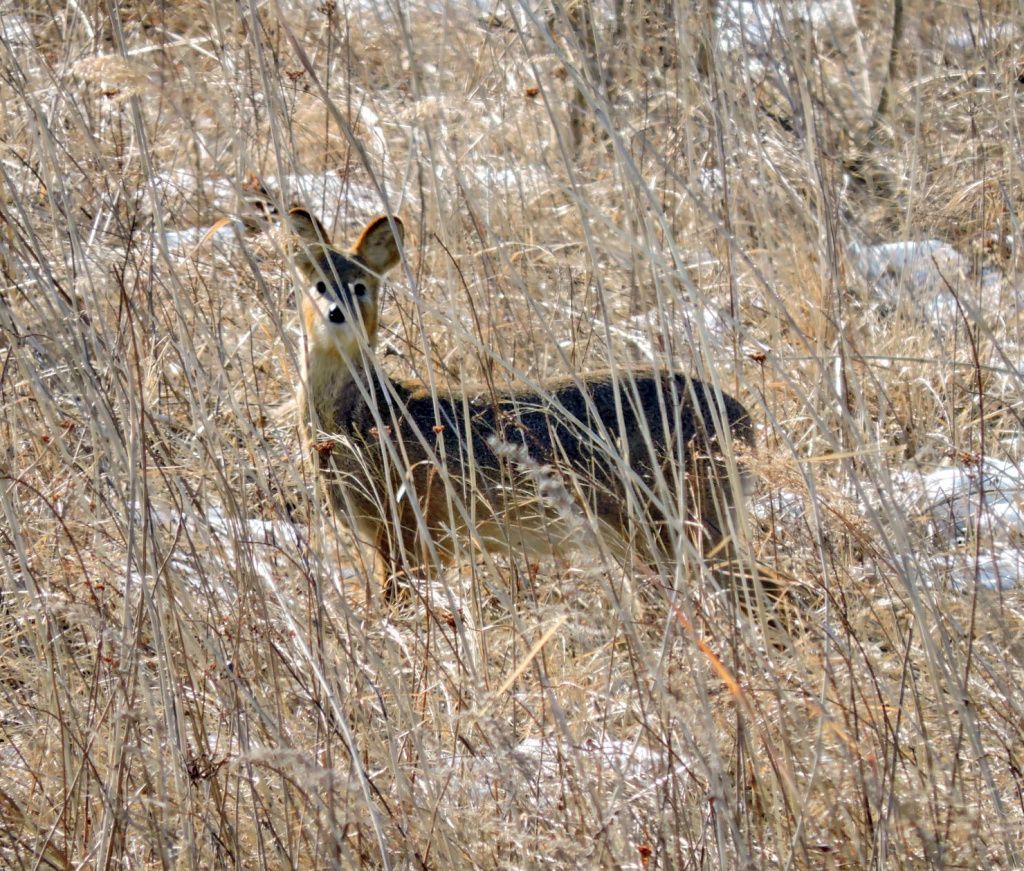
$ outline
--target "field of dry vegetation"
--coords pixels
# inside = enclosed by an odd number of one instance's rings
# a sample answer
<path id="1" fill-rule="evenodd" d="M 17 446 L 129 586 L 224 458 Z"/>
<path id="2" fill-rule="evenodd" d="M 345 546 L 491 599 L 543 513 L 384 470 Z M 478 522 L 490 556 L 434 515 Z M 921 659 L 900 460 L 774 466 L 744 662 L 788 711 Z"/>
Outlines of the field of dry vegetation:
<path id="1" fill-rule="evenodd" d="M 1024 504 L 1022 395 L 1024 14 L 1017 2 L 840 0 L 819 3 L 724 0 L 410 0 L 122 2 L 7 0 L 0 5 L 0 866 L 15 868 L 1014 868 L 1024 864 Z M 668 363 L 716 380 L 748 405 L 758 425 L 757 492 L 744 514 L 741 559 L 783 592 L 740 607 L 734 587 L 696 558 L 659 573 L 610 565 L 584 547 L 572 560 L 465 557 L 394 604 L 363 598 L 347 529 L 327 513 L 300 450 L 294 413 L 301 349 L 294 286 L 271 213 L 297 203 L 315 210 L 342 241 L 384 210 L 402 215 L 410 235 L 384 301 L 381 355 L 385 369 L 447 389 L 486 378 L 500 387 L 620 363 Z"/>

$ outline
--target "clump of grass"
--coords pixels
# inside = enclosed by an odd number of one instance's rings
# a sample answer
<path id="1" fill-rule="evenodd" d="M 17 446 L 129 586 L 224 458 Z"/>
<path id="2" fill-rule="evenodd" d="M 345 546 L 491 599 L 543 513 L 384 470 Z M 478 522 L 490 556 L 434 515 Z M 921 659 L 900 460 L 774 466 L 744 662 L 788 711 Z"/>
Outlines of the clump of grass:
<path id="1" fill-rule="evenodd" d="M 578 3 L 543 15 L 512 5 L 486 15 L 455 5 L 229 6 L 197 0 L 159 8 L 74 4 L 61 14 L 31 0 L 0 14 L 5 122 L 0 205 L 0 510 L 0 856 L 11 867 L 625 866 L 1018 866 L 1021 861 L 1021 589 L 952 581 L 951 562 L 995 546 L 981 522 L 960 542 L 939 540 L 903 492 L 904 473 L 1021 454 L 1019 357 L 1018 8 L 997 1 L 966 9 L 905 2 L 897 40 L 889 6 L 859 3 L 854 12 L 757 4 L 758 26 L 736 24 L 736 4 Z M 303 202 L 343 236 L 376 211 L 399 210 L 411 232 L 404 269 L 384 304 L 384 366 L 450 388 L 483 381 L 499 387 L 623 362 L 677 363 L 739 395 L 759 419 L 759 494 L 741 531 L 746 562 L 800 590 L 792 620 L 732 607 L 696 554 L 663 572 L 623 571 L 586 552 L 570 563 L 466 556 L 399 607 L 359 601 L 358 553 L 301 465 L 292 403 L 301 354 L 290 277 L 246 178 L 264 180 L 277 208 Z M 880 301 L 849 255 L 849 243 L 935 238 L 954 245 L 967 266 L 937 294 L 955 302 L 938 324 L 905 280 L 901 305 Z M 618 607 L 621 584 L 644 594 L 640 612 Z M 226 215 L 242 219 L 200 246 L 207 229 Z"/>

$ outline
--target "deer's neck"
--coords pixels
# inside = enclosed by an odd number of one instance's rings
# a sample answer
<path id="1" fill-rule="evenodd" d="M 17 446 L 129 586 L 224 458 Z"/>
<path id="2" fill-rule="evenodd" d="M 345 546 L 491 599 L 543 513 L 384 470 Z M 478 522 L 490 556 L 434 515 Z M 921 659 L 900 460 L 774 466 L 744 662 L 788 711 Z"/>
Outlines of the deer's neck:
<path id="1" fill-rule="evenodd" d="M 316 426 L 321 432 L 329 434 L 361 430 L 374 415 L 370 409 L 370 402 L 380 407 L 381 400 L 386 402 L 388 378 L 378 371 L 372 360 L 359 357 L 353 360 L 345 360 L 337 352 L 310 349 L 307 355 L 305 379 L 306 399 L 316 416 Z"/>

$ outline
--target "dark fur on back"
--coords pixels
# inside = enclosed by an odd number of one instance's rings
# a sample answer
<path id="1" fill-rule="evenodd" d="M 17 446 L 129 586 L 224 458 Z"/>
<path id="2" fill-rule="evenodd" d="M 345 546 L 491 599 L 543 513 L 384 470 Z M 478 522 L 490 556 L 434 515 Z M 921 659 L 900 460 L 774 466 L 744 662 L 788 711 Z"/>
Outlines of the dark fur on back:
<path id="1" fill-rule="evenodd" d="M 611 372 L 594 373 L 580 379 L 570 378 L 545 384 L 542 394 L 527 390 L 492 395 L 482 388 L 430 397 L 421 384 L 373 378 L 373 402 L 367 402 L 363 393 L 370 385 L 355 383 L 339 394 L 332 415 L 339 432 L 367 444 L 379 441 L 379 425 L 396 427 L 403 440 L 417 441 L 417 434 L 431 434 L 428 444 L 441 436 L 447 463 L 464 472 L 470 456 L 479 469 L 496 468 L 500 465 L 494 451 L 495 443 L 522 446 L 534 461 L 559 467 L 565 460 L 575 469 L 605 467 L 616 453 L 636 469 L 672 459 L 665 452 L 671 440 L 708 453 L 719 444 L 714 421 L 721 418 L 733 437 L 751 447 L 754 440 L 750 416 L 744 406 L 732 397 L 679 373 L 623 370 L 614 379 Z"/>

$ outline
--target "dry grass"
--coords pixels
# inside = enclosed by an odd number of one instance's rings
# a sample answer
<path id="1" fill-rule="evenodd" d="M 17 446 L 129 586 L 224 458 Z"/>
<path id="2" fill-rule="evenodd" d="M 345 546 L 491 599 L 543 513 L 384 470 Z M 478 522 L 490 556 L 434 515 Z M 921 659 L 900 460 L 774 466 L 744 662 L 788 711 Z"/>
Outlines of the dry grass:
<path id="1" fill-rule="evenodd" d="M 1015 3 L 906 3 L 887 114 L 873 117 L 888 67 L 893 11 L 888 3 L 755 5 L 772 37 L 767 48 L 728 27 L 730 2 L 623 2 L 542 6 L 500 4 L 491 15 L 463 3 L 72 3 L 62 7 L 29 0 L 0 6 L 3 116 L 0 245 L 0 865 L 22 868 L 193 867 L 1019 867 L 1024 860 L 1022 592 L 953 581 L 954 568 L 991 547 L 981 523 L 959 543 L 937 534 L 904 491 L 915 470 L 1021 456 L 1021 11 Z M 761 492 L 747 532 L 754 557 L 796 582 L 788 617 L 736 609 L 699 564 L 680 567 L 675 578 L 628 577 L 642 604 L 623 607 L 621 574 L 585 552 L 573 565 L 467 559 L 394 609 L 353 600 L 349 539 L 323 511 L 300 456 L 291 416 L 299 350 L 290 277 L 243 184 L 254 173 L 287 203 L 306 203 L 344 238 L 385 205 L 402 214 L 413 238 L 383 311 L 389 370 L 454 385 L 486 376 L 501 384 L 653 356 L 713 377 L 752 407 L 760 426 Z M 938 237 L 967 256 L 971 269 L 940 290 L 945 314 L 928 316 L 924 299 L 881 301 L 851 263 L 850 244 Z M 205 229 L 227 214 L 244 221 L 197 248 Z"/>

